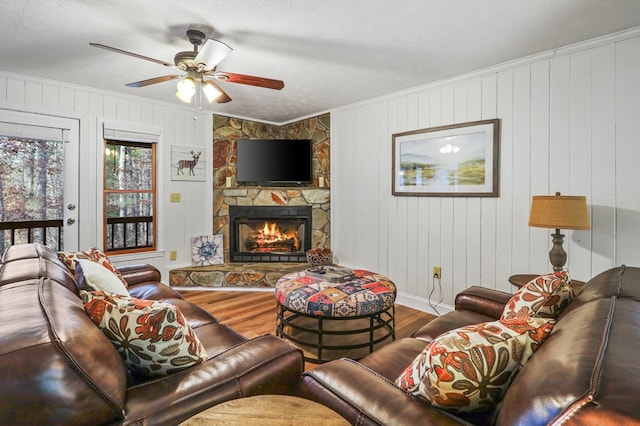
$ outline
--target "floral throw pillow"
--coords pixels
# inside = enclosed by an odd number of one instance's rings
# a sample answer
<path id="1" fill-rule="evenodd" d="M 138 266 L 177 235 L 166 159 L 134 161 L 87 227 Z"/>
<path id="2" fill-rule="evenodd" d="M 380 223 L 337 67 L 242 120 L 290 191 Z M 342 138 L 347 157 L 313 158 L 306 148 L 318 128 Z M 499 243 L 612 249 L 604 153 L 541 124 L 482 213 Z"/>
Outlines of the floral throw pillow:
<path id="1" fill-rule="evenodd" d="M 87 259 L 99 263 L 117 276 L 124 286 L 128 288 L 128 284 L 122 275 L 114 265 L 110 261 L 106 255 L 98 248 L 93 248 L 87 250 L 76 252 L 58 252 L 58 256 L 63 263 L 67 266 L 72 275 L 74 274 L 76 265 L 76 259 Z"/>
<path id="2" fill-rule="evenodd" d="M 101 291 L 80 291 L 85 310 L 91 319 L 112 343 L 124 361 L 125 365 L 134 375 L 152 378 L 165 376 L 198 364 L 208 359 L 207 352 L 177 307 L 165 302 L 138 299 Z"/>
<path id="3" fill-rule="evenodd" d="M 574 296 L 573 288 L 569 284 L 568 276 L 566 272 L 562 271 L 536 277 L 517 291 L 505 306 L 501 319 L 514 318 L 520 316 L 532 316 L 550 318 L 557 318 L 564 308 L 573 300 Z"/>
<path id="4" fill-rule="evenodd" d="M 437 340 L 433 340 L 428 344 L 409 366 L 407 366 L 396 380 L 395 384 L 406 391 L 412 393 L 417 392 L 422 378 L 430 367 L 430 362 L 429 355 L 431 346 Z"/>
<path id="5" fill-rule="evenodd" d="M 529 359 L 551 332 L 555 321 L 547 318 L 519 317 L 511 319 L 495 321 L 466 326 L 444 333 L 432 341 L 400 375 L 396 380 L 396 385 L 439 408 L 451 411 L 481 411 L 493 407 L 500 402 L 514 375 Z"/>

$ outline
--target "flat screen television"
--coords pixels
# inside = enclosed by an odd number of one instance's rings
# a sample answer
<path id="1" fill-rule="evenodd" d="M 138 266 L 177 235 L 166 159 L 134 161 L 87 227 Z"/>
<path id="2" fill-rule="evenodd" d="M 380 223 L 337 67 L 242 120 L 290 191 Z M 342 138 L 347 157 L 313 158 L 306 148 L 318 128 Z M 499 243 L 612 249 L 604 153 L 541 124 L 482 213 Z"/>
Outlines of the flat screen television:
<path id="1" fill-rule="evenodd" d="M 243 184 L 297 184 L 308 183 L 312 181 L 312 140 L 298 139 L 290 140 L 242 139 L 236 141 L 237 152 L 236 163 L 237 169 L 236 182 Z"/>

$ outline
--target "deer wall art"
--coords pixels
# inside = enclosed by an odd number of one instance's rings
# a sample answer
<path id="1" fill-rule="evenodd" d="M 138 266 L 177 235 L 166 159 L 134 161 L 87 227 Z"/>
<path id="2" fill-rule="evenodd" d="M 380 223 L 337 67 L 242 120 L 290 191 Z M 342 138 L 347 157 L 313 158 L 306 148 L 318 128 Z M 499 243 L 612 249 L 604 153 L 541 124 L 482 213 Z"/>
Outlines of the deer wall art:
<path id="1" fill-rule="evenodd" d="M 201 152 L 195 152 L 194 150 L 191 150 L 192 160 L 179 160 L 177 167 L 177 175 L 184 174 L 184 170 L 182 169 L 188 168 L 188 174 L 192 176 L 196 176 L 195 175 L 194 169 L 198 162 Z"/>

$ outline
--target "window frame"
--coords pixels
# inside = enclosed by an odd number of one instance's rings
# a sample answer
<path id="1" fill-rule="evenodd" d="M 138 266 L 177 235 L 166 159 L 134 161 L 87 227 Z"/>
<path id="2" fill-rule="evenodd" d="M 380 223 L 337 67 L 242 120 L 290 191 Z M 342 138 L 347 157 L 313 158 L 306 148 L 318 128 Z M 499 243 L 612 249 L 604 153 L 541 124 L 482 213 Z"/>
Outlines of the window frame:
<path id="1" fill-rule="evenodd" d="M 146 142 L 107 138 L 103 138 L 103 153 L 106 152 L 106 148 L 108 144 L 135 147 L 151 148 L 152 158 L 152 169 L 151 174 L 152 184 L 150 189 L 140 190 L 124 189 L 126 190 L 113 190 L 107 189 L 107 155 L 103 155 L 103 181 L 102 185 L 103 193 L 103 205 L 102 209 L 103 221 L 103 245 L 105 254 L 112 255 L 120 255 L 141 253 L 157 251 L 158 243 L 158 213 L 157 206 L 158 202 L 157 167 L 157 143 L 150 141 Z M 107 199 L 109 194 L 151 194 L 153 198 L 152 207 L 153 214 L 151 215 L 153 229 L 152 236 L 153 242 L 150 246 L 126 248 L 108 249 L 108 231 Z"/>

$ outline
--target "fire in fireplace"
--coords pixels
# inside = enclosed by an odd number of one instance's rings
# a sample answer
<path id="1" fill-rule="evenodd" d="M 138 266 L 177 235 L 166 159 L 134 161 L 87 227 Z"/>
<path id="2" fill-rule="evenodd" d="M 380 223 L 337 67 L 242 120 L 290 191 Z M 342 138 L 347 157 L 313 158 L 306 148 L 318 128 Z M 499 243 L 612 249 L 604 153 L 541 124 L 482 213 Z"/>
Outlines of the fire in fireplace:
<path id="1" fill-rule="evenodd" d="M 246 221 L 240 225 L 240 241 L 244 243 L 245 251 L 254 252 L 294 252 L 299 251 L 300 246 L 299 233 L 301 227 L 304 228 L 303 222 L 298 226 L 292 221 L 287 221 L 288 230 L 281 231 L 277 222 L 264 221 L 264 227 L 257 223 L 252 223 L 256 221 Z"/>
<path id="2" fill-rule="evenodd" d="M 311 226 L 312 210 L 311 206 L 230 206 L 229 214 L 230 220 L 230 261 L 235 262 L 306 262 L 306 252 L 311 246 Z"/>

